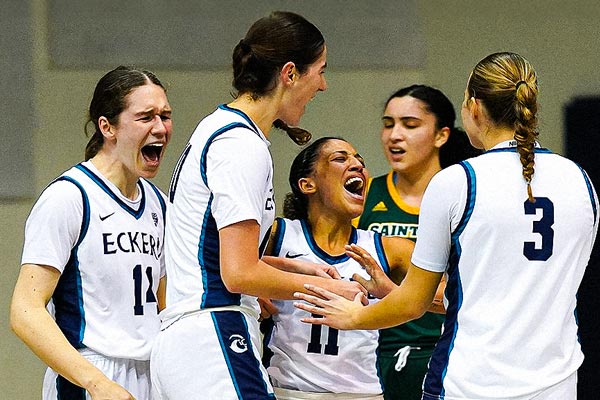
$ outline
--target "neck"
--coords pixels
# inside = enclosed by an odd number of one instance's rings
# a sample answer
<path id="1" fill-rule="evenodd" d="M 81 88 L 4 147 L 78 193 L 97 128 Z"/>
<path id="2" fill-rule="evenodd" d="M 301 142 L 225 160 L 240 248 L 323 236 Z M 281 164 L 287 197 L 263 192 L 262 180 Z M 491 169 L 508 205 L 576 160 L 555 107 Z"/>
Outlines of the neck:
<path id="1" fill-rule="evenodd" d="M 352 230 L 352 225 L 351 220 L 340 221 L 335 219 L 325 213 L 318 213 L 316 217 L 312 217 L 309 215 L 308 221 L 310 225 L 313 238 L 319 247 L 324 251 L 331 255 L 339 255 L 345 253 L 345 245 L 348 244 Z"/>
<path id="2" fill-rule="evenodd" d="M 122 163 L 109 157 L 102 152 L 100 152 L 90 160 L 92 163 L 105 178 L 115 185 L 124 196 L 132 200 L 136 198 L 138 194 L 137 184 L 139 177 L 136 175 L 129 173 Z"/>
<path id="3" fill-rule="evenodd" d="M 498 144 L 502 142 L 514 139 L 515 132 L 513 128 L 499 127 L 488 127 L 483 133 L 481 139 L 483 146 L 484 150 L 488 150 L 492 148 Z"/>
<path id="4" fill-rule="evenodd" d="M 424 167 L 419 167 L 418 170 L 412 171 L 394 171 L 394 185 L 397 192 L 405 203 L 411 206 L 420 207 L 421 202 L 424 192 L 432 177 L 441 170 L 438 158 L 433 161 Z"/>
<path id="5" fill-rule="evenodd" d="M 277 101 L 274 96 L 264 96 L 257 99 L 253 100 L 249 94 L 240 94 L 237 98 L 227 105 L 245 113 L 258 127 L 266 137 L 268 137 L 273 123 L 277 118 L 276 114 L 277 106 Z"/>

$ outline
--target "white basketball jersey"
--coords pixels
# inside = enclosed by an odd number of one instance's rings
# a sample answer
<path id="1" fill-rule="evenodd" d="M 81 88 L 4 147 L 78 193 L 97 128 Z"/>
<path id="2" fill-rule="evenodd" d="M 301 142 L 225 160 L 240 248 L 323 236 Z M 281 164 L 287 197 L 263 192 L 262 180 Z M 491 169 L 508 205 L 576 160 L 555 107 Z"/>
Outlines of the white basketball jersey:
<path id="1" fill-rule="evenodd" d="M 52 298 L 56 322 L 74 348 L 86 347 L 109 357 L 144 360 L 149 360 L 152 340 L 158 334 L 160 323 L 158 315 L 156 294 L 160 278 L 164 275 L 163 246 L 165 199 L 156 187 L 144 179 L 138 181 L 139 197 L 135 202 L 125 198 L 115 186 L 101 175 L 91 162 L 84 162 L 73 167 L 48 186 L 37 201 L 27 221 L 22 264 L 27 263 L 52 266 L 62 273 Z"/>
<path id="2" fill-rule="evenodd" d="M 447 286 L 445 294 L 448 302 L 444 331 L 432 357 L 424 385 L 425 399 L 517 399 L 526 398 L 565 379 L 574 373 L 582 363 L 583 357 L 577 335 L 576 294 L 590 256 L 598 225 L 598 201 L 593 187 L 584 171 L 573 162 L 539 147 L 535 149 L 535 171 L 532 182 L 535 203 L 529 202 L 521 164 L 513 141 L 503 143 L 482 155 L 446 169 L 437 174 L 429 184 L 422 203 L 419 236 L 412 260 L 414 264 L 424 269 L 441 272 L 447 269 Z"/>
<path id="3" fill-rule="evenodd" d="M 161 316 L 165 321 L 187 312 L 218 307 L 237 306 L 251 307 L 258 314 L 258 304 L 255 297 L 229 292 L 220 277 L 219 229 L 244 220 L 256 220 L 260 226 L 261 254 L 274 218 L 275 209 L 272 179 L 273 167 L 268 141 L 255 124 L 243 112 L 222 105 L 199 123 L 186 146 L 174 171 L 170 187 L 165 244 L 167 278 L 167 307 Z"/>
<path id="4" fill-rule="evenodd" d="M 274 386 L 307 392 L 378 394 L 383 393 L 376 365 L 378 338 L 378 330 L 339 330 L 324 326 L 305 324 L 299 319 L 308 316 L 307 312 L 294 307 L 291 300 L 278 300 L 273 302 L 280 312 L 273 316 L 274 327 L 267 344 L 273 353 L 268 370 L 272 378 Z M 348 280 L 356 273 L 368 278 L 364 270 L 357 262 L 345 255 L 332 256 L 320 249 L 314 240 L 306 221 L 283 219 L 278 219 L 273 255 L 335 266 L 342 278 Z M 349 243 L 356 243 L 371 253 L 389 276 L 389 269 L 384 253 L 380 235 L 371 231 L 353 229 Z"/>

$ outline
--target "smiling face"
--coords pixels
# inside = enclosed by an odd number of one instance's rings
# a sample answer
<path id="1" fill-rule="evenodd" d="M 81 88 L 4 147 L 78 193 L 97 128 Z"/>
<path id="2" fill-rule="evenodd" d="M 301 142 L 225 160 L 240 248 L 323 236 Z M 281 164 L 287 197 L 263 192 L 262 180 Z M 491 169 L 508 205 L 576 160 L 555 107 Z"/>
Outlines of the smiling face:
<path id="1" fill-rule="evenodd" d="M 392 169 L 397 172 L 406 174 L 417 173 L 432 166 L 439 168 L 439 148 L 447 141 L 447 135 L 443 135 L 437 127 L 436 116 L 430 112 L 422 101 L 409 96 L 391 98 L 386 107 L 382 119 L 383 126 L 381 133 L 381 140 L 385 155 Z"/>
<path id="2" fill-rule="evenodd" d="M 172 130 L 171 109 L 163 88 L 148 81 L 145 85 L 134 88 L 125 98 L 126 106 L 117 119 L 116 124 L 111 124 L 104 117 L 100 118 L 99 124 L 105 127 L 105 141 L 112 144 L 113 150 L 112 154 L 123 167 L 128 175 L 132 175 L 136 177 L 153 178 L 157 173 L 165 150 L 171 138 Z"/>
<path id="3" fill-rule="evenodd" d="M 281 119 L 291 126 L 297 126 L 300 122 L 301 118 L 305 112 L 306 106 L 316 95 L 318 92 L 327 90 L 327 84 L 324 76 L 327 65 L 327 50 L 325 46 L 319 58 L 312 64 L 307 69 L 304 73 L 299 73 L 294 67 L 294 80 L 290 87 L 289 100 L 282 108 L 282 112 Z"/>
<path id="4" fill-rule="evenodd" d="M 354 218 L 361 214 L 363 210 L 364 196 L 368 174 L 363 159 L 350 144 L 342 140 L 331 139 L 321 147 L 312 177 L 301 180 L 300 185 L 304 185 L 303 189 L 309 196 L 309 208 L 317 202 L 321 210 L 328 209 L 333 213 L 343 214 L 346 218 Z"/>

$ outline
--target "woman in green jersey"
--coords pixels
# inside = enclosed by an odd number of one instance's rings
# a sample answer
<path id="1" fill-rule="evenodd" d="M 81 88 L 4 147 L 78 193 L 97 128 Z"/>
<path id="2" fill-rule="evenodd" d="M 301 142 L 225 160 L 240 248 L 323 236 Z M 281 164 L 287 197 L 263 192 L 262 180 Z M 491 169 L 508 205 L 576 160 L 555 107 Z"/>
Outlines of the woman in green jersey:
<path id="1" fill-rule="evenodd" d="M 452 104 L 440 90 L 424 85 L 413 85 L 401 89 L 390 96 L 386 103 L 382 121 L 381 141 L 385 155 L 391 167 L 391 171 L 370 181 L 363 212 L 358 221 L 358 228 L 376 231 L 383 235 L 398 236 L 416 240 L 420 205 L 426 187 L 433 176 L 443 168 L 476 154 L 476 150 L 471 146 L 465 133 L 454 126 L 456 114 Z M 384 385 L 385 400 L 421 400 L 423 379 L 427 370 L 428 361 L 441 332 L 444 315 L 427 312 L 423 317 L 399 326 L 381 330 L 379 342 L 379 365 Z"/>

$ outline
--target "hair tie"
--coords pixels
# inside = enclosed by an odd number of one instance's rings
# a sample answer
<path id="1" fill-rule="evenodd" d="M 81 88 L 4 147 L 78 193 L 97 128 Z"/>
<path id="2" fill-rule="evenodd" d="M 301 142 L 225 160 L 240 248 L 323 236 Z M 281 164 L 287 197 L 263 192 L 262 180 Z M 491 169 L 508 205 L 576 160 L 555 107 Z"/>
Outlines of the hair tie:
<path id="1" fill-rule="evenodd" d="M 525 84 L 526 86 L 527 82 L 523 80 L 519 80 L 516 84 L 515 86 L 515 90 L 519 90 L 517 89 L 521 86 L 519 85 Z"/>

